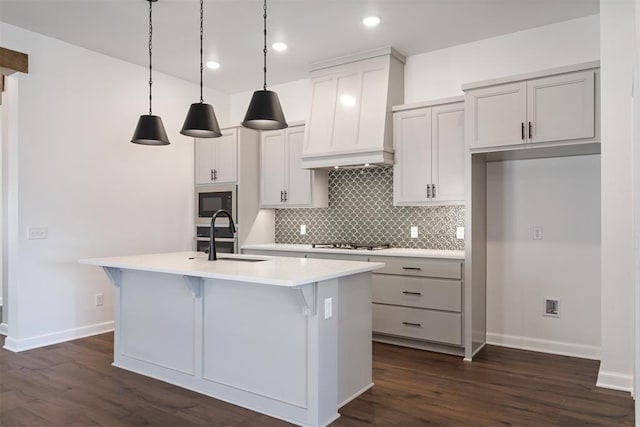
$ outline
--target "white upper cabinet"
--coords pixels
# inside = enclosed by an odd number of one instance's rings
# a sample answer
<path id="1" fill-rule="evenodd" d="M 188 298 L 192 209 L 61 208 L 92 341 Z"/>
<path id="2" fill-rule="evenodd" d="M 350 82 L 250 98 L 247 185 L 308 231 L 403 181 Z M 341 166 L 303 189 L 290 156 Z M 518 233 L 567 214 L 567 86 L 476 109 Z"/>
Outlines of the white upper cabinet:
<path id="1" fill-rule="evenodd" d="M 599 142 L 597 116 L 599 111 L 597 92 L 598 69 L 594 67 L 594 63 L 589 63 L 586 70 L 579 70 L 580 66 L 566 67 L 544 76 L 544 72 L 532 73 L 528 79 L 523 76 L 513 77 L 522 80 L 511 83 L 500 83 L 496 81 L 465 85 L 465 106 L 467 114 L 467 145 L 471 148 L 497 147 L 532 143 L 555 142 Z"/>
<path id="2" fill-rule="evenodd" d="M 326 207 L 328 203 L 328 184 L 326 171 L 314 171 L 301 168 L 301 156 L 305 130 L 303 125 L 296 125 L 282 130 L 264 131 L 261 136 L 260 177 L 260 205 L 265 208 L 302 207 Z"/>
<path id="3" fill-rule="evenodd" d="M 402 103 L 404 95 L 403 72 L 404 57 L 392 49 L 383 49 L 365 55 L 317 65 L 311 73 L 311 106 L 302 153 L 302 166 L 310 168 L 327 168 L 335 166 L 357 165 L 366 163 L 391 164 L 393 160 L 393 147 L 391 131 L 391 105 Z"/>
<path id="4" fill-rule="evenodd" d="M 595 71 L 586 71 L 537 79 L 527 82 L 527 111 L 528 117 L 527 130 L 528 142 L 544 142 L 562 140 L 587 139 L 595 137 Z"/>
<path id="5" fill-rule="evenodd" d="M 231 183 L 237 181 L 237 130 L 236 128 L 222 130 L 223 136 L 216 138 L 196 139 L 195 146 L 195 181 L 196 185 L 201 184 L 224 183 Z"/>
<path id="6" fill-rule="evenodd" d="M 526 85 L 523 81 L 518 83 L 509 84 L 475 90 L 468 95 L 467 102 L 469 112 L 471 133 L 473 140 L 473 147 L 501 146 L 524 143 L 524 129 L 526 120 Z"/>
<path id="7" fill-rule="evenodd" d="M 432 107 L 431 111 L 432 121 L 432 142 L 431 146 L 432 172 L 432 200 L 438 202 L 462 202 L 464 198 L 464 102 L 450 104 Z"/>
<path id="8" fill-rule="evenodd" d="M 464 199 L 464 105 L 461 97 L 409 106 L 401 106 L 394 108 L 394 137 L 396 162 L 394 168 L 394 204 L 407 206 L 416 205 L 431 205 L 461 203 Z"/>

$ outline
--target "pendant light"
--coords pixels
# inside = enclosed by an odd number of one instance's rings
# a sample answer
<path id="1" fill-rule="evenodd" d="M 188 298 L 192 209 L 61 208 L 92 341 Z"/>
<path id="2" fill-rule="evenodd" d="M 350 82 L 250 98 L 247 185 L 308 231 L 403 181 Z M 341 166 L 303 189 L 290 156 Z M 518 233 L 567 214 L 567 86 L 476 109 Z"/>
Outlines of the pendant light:
<path id="1" fill-rule="evenodd" d="M 200 102 L 191 104 L 180 133 L 188 136 L 200 138 L 213 138 L 222 136 L 212 105 L 203 102 L 203 0 L 200 0 Z"/>
<path id="2" fill-rule="evenodd" d="M 149 2 L 149 114 L 140 116 L 138 123 L 131 141 L 133 143 L 144 145 L 166 145 L 170 144 L 164 127 L 161 118 L 152 114 L 152 28 L 152 4 L 158 0 L 144 0 Z"/>
<path id="3" fill-rule="evenodd" d="M 248 128 L 260 130 L 269 130 L 282 129 L 288 127 L 278 97 L 277 93 L 267 90 L 266 76 L 267 70 L 266 64 L 267 52 L 267 7 L 266 0 L 264 0 L 264 4 L 263 8 L 264 12 L 263 16 L 264 24 L 264 44 L 263 53 L 264 57 L 263 80 L 263 90 L 259 90 L 254 92 L 242 125 Z"/>

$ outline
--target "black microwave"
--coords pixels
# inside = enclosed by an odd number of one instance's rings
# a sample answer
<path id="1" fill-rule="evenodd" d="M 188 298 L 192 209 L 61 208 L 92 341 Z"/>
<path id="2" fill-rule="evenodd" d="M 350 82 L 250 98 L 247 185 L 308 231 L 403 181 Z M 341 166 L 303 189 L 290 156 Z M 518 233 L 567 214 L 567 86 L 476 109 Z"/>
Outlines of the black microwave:
<path id="1" fill-rule="evenodd" d="M 237 222 L 236 195 L 236 184 L 213 184 L 209 185 L 196 186 L 196 224 L 208 223 L 215 212 L 221 209 L 227 210 L 231 215 L 234 221 Z M 220 217 L 220 223 L 223 223 L 223 217 Z"/>

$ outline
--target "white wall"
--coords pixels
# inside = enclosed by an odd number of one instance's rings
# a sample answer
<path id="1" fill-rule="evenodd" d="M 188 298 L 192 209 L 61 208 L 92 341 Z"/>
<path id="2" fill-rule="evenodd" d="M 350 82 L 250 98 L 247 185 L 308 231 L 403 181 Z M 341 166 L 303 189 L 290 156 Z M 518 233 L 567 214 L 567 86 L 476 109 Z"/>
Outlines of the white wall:
<path id="1" fill-rule="evenodd" d="M 28 53 L 30 74 L 18 75 L 16 85 L 18 109 L 16 138 L 9 143 L 10 154 L 17 155 L 17 182 L 8 183 L 17 194 L 18 218 L 8 227 L 17 231 L 17 243 L 9 251 L 11 271 L 9 282 L 10 310 L 8 348 L 20 349 L 107 329 L 113 319 L 112 287 L 100 269 L 77 264 L 80 258 L 190 249 L 193 232 L 193 140 L 178 134 L 189 105 L 198 99 L 199 86 L 154 72 L 154 113 L 161 116 L 172 144 L 164 147 L 141 146 L 129 143 L 139 116 L 148 112 L 148 69 L 131 64 L 8 25 L 0 23 L 0 38 L 4 47 Z M 213 104 L 221 123 L 228 120 L 228 97 L 208 90 L 204 97 Z M 26 240 L 28 226 L 48 227 L 48 240 Z M 94 307 L 94 295 L 105 294 L 105 306 Z"/>
<path id="2" fill-rule="evenodd" d="M 405 103 L 410 103 L 462 95 L 461 85 L 467 83 L 595 60 L 599 60 L 599 21 L 598 14 L 573 20 L 531 29 L 431 52 L 408 57 L 405 69 Z"/>
<path id="3" fill-rule="evenodd" d="M 303 121 L 307 120 L 311 101 L 310 82 L 308 78 L 269 87 L 268 89 L 277 92 L 285 117 L 288 122 Z M 230 125 L 237 125 L 242 122 L 254 91 L 252 90 L 230 95 Z"/>
<path id="4" fill-rule="evenodd" d="M 487 342 L 523 348 L 598 359 L 600 354 L 600 155 L 497 162 L 487 163 Z M 543 300 L 544 296 L 561 298 L 561 315 L 558 319 L 543 316 Z M 542 227 L 543 240 L 533 240 L 533 226 Z"/>
<path id="5" fill-rule="evenodd" d="M 631 96 L 635 31 L 635 17 L 634 0 L 600 0 L 601 50 L 601 109 L 602 125 L 601 129 L 602 147 L 602 240 L 602 356 L 598 384 L 631 391 L 633 368 L 634 340 L 633 233 L 634 225 L 632 213 L 633 202 L 632 167 L 633 146 L 632 133 L 632 100 Z"/>

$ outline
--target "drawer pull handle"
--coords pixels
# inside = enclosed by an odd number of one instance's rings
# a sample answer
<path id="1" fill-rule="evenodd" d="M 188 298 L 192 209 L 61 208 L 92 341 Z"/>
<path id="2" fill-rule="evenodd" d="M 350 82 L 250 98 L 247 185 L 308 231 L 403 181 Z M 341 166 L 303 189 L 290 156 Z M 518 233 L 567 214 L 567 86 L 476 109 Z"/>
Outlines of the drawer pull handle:
<path id="1" fill-rule="evenodd" d="M 419 267 L 402 267 L 403 270 L 412 270 L 419 271 L 422 269 Z"/>
<path id="2" fill-rule="evenodd" d="M 406 322 L 402 322 L 402 324 L 406 326 L 417 327 L 421 327 L 421 324 L 417 323 Z"/>
<path id="3" fill-rule="evenodd" d="M 420 296 L 423 295 L 419 292 L 403 291 L 401 292 L 406 295 L 411 295 Z"/>

